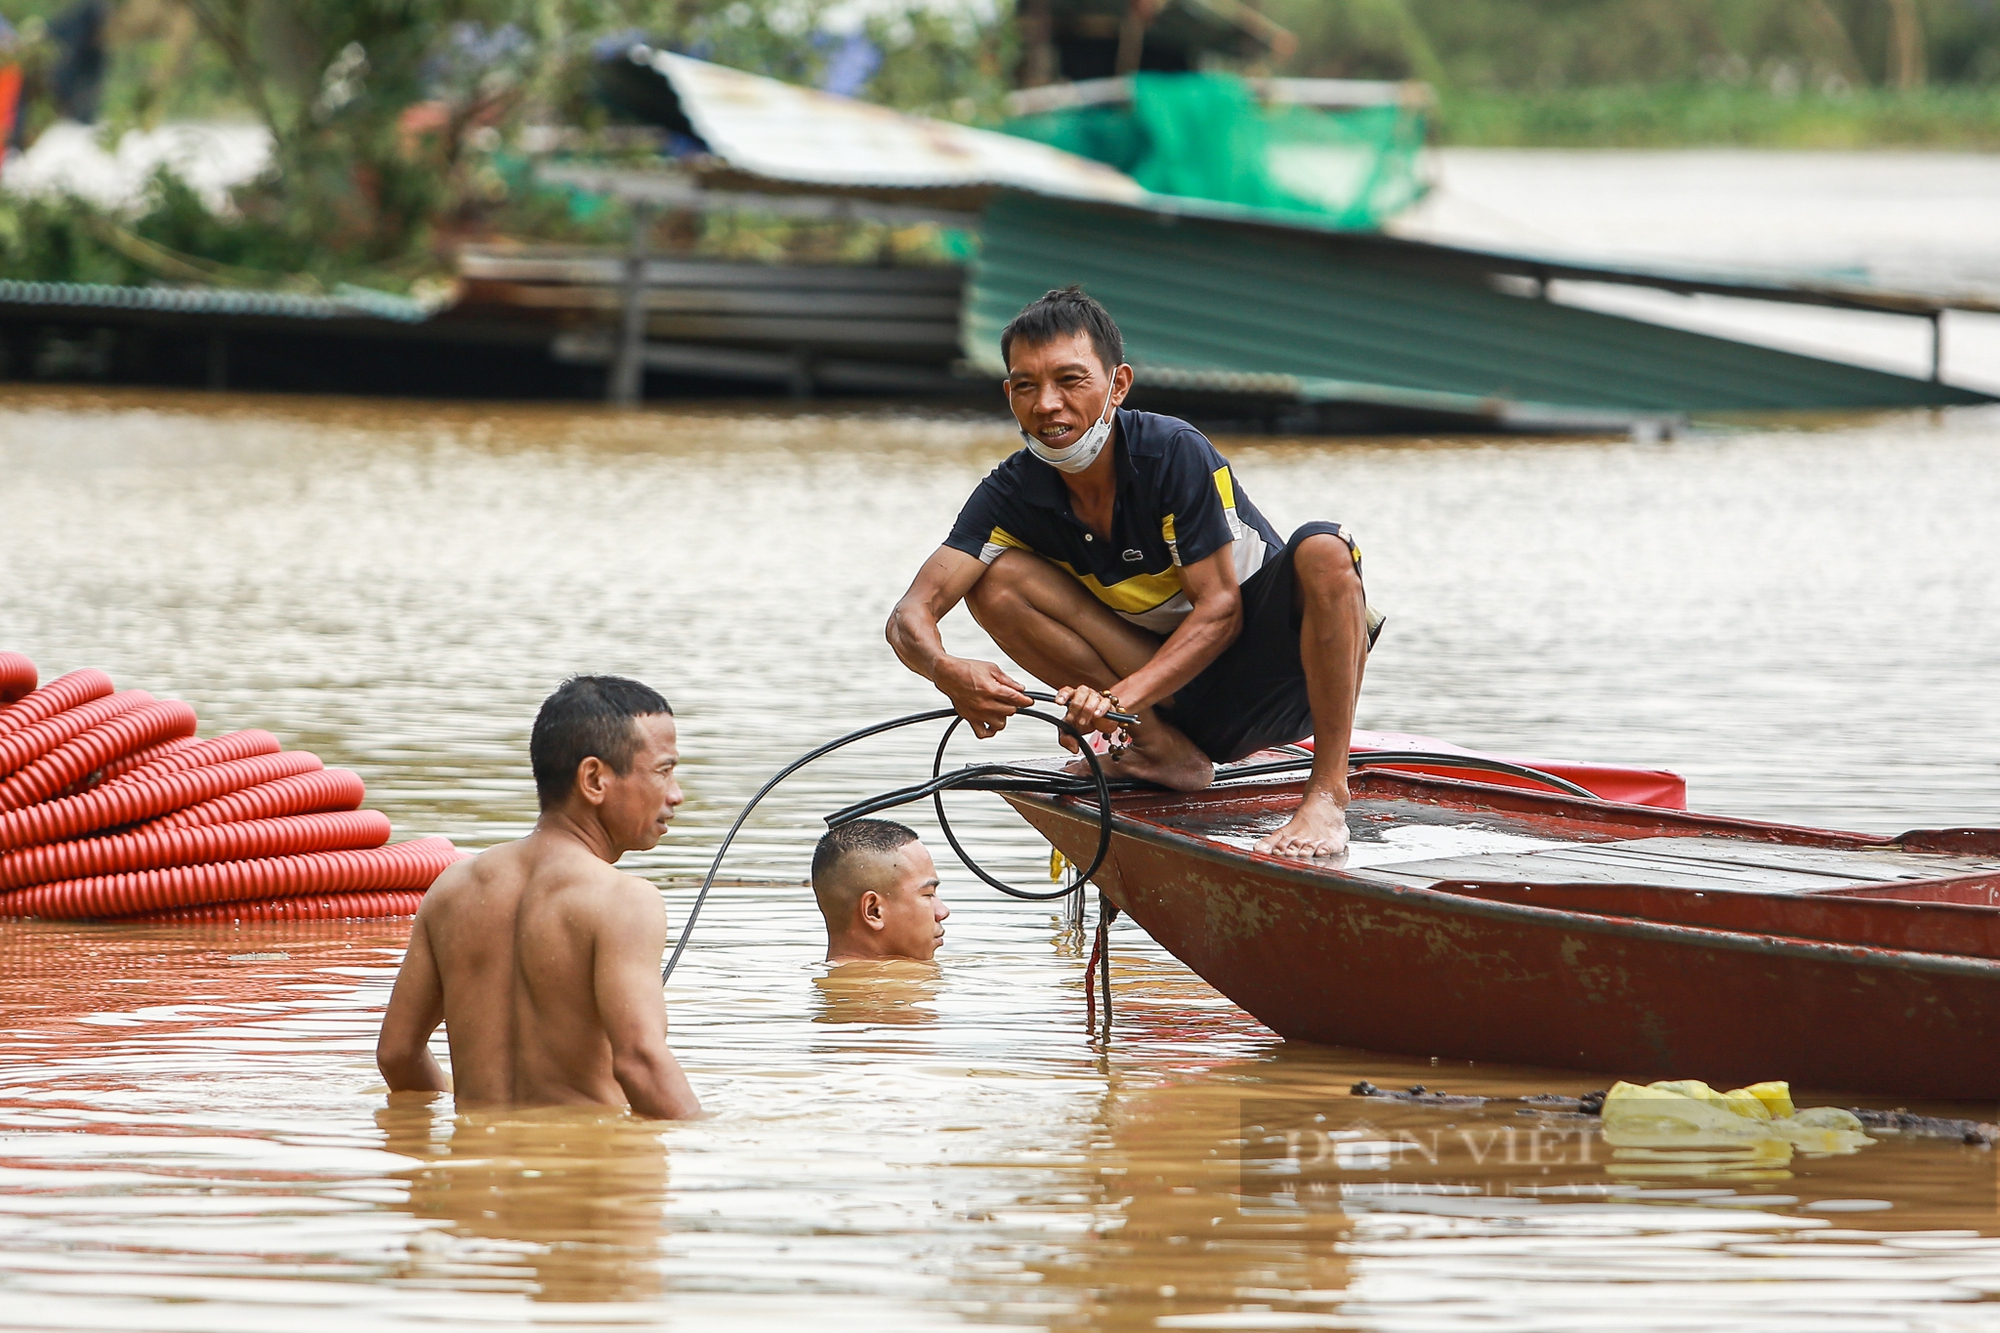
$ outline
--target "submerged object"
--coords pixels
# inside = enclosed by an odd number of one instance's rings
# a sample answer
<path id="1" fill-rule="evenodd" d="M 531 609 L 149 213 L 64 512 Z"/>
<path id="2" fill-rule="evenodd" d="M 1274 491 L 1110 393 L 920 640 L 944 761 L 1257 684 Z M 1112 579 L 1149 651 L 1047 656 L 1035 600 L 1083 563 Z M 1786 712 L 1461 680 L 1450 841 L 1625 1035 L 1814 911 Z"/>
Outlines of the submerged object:
<path id="1" fill-rule="evenodd" d="M 1267 855 L 1250 849 L 1296 809 L 1304 784 L 1284 777 L 1232 781 L 1224 768 L 1216 786 L 1198 793 L 1138 792 L 1114 798 L 1111 851 L 1095 878 L 1109 901 L 1216 988 L 1285 1038 L 1410 1054 L 1597 1070 L 1660 1078 L 1690 1073 L 1725 1086 L 1776 1076 L 1806 1086 L 1946 1098 L 2000 1098 L 2000 1066 L 1982 1057 L 2000 1037 L 2000 829 L 1918 830 L 1894 839 L 1725 818 L 1373 767 L 1351 774 L 1350 853 L 1341 864 Z M 1085 857 L 1100 834 L 1093 800 L 1012 791 L 1005 798 L 1069 859 Z"/>
<path id="2" fill-rule="evenodd" d="M 0 653 L 0 917 L 217 921 L 314 919 L 408 915 L 437 874 L 464 855 L 441 837 L 388 845 L 390 823 L 380 812 L 359 810 L 365 791 L 357 774 L 327 768 L 313 753 L 283 751 L 277 737 L 257 729 L 196 741 L 197 716 L 185 702 L 156 700 L 144 691 L 115 691 L 109 676 L 94 670 L 74 672 L 38 689 L 34 663 L 18 653 Z"/>

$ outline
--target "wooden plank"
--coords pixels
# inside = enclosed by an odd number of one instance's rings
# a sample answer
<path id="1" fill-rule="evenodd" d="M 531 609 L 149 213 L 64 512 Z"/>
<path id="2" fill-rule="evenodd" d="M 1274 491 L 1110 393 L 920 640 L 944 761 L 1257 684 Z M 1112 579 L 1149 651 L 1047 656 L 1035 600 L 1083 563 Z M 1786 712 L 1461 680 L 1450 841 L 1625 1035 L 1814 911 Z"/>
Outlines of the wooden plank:
<path id="1" fill-rule="evenodd" d="M 648 335 L 683 341 L 749 340 L 786 343 L 837 345 L 956 347 L 958 330 L 955 324 L 908 321 L 875 321 L 833 318 L 801 318 L 655 314 L 647 320 Z"/>
<path id="2" fill-rule="evenodd" d="M 946 322 L 957 326 L 958 303 L 953 295 L 763 290 L 665 289 L 654 287 L 645 292 L 645 305 L 651 311 L 831 318 L 897 318 Z M 622 294 L 614 288 L 551 286 L 481 283 L 464 294 L 462 305 L 500 305 L 532 309 L 603 311 L 621 308 Z"/>

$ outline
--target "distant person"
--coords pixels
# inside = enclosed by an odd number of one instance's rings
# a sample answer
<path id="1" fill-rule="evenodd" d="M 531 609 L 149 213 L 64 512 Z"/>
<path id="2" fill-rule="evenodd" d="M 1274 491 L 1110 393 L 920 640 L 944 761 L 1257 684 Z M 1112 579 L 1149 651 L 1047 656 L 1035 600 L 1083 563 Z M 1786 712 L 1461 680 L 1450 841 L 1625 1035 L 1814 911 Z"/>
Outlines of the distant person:
<path id="1" fill-rule="evenodd" d="M 1116 737 L 1110 710 L 1138 715 L 1128 748 L 1112 747 L 1113 772 L 1179 790 L 1200 790 L 1213 780 L 1213 765 L 1313 735 L 1319 743 L 1301 805 L 1256 850 L 1291 856 L 1338 856 L 1347 848 L 1348 752 L 1366 656 L 1381 622 L 1365 605 L 1359 548 L 1337 522 L 1309 522 L 1281 541 L 1211 442 L 1184 420 L 1122 408 L 1134 380 L 1116 323 L 1100 304 L 1075 287 L 1052 291 L 1023 309 L 1001 333 L 1006 393 L 1026 444 L 984 478 L 891 615 L 886 635 L 901 661 L 944 693 L 982 739 L 1032 701 L 997 664 L 948 654 L 938 624 L 962 600 L 1007 655 L 1058 692 L 1073 727 Z"/>
<path id="2" fill-rule="evenodd" d="M 571 677 L 544 702 L 534 724 L 529 750 L 541 813 L 532 833 L 449 868 L 426 894 L 384 1018 L 377 1050 L 378 1066 L 392 1091 L 454 1089 L 427 1046 L 440 1021 L 446 1027 L 458 1105 L 626 1104 L 640 1116 L 671 1120 L 699 1115 L 700 1104 L 669 1047 L 660 975 L 668 922 L 659 892 L 646 881 L 612 868 L 624 852 L 655 847 L 684 797 L 676 780 L 677 736 L 671 709 L 659 694 L 638 682 L 608 675 Z"/>
<path id="3" fill-rule="evenodd" d="M 940 882 L 932 857 L 913 830 L 889 820 L 858 820 L 826 833 L 816 846 L 811 869 L 812 888 L 827 929 L 827 962 L 844 963 L 885 959 L 932 960 L 945 934 L 944 922 L 951 913 L 939 895 Z"/>
<path id="4" fill-rule="evenodd" d="M 112 10 L 111 0 L 76 0 L 49 22 L 48 31 L 60 50 L 51 74 L 51 86 L 60 115 L 82 124 L 93 124 L 98 120 L 108 60 L 105 37 Z"/>

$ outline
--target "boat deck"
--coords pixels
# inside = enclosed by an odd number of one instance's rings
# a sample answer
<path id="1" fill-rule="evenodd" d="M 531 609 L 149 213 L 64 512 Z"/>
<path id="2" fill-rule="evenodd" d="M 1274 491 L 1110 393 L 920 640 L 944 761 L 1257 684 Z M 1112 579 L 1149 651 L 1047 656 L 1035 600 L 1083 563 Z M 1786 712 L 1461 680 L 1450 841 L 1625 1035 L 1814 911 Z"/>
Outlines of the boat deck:
<path id="1" fill-rule="evenodd" d="M 1809 893 L 1841 890 L 1899 881 L 1928 881 L 1946 877 L 2000 872 L 2000 860 L 1898 850 L 1800 847 L 1713 837 L 1659 836 L 1604 843 L 1552 844 L 1535 849 L 1446 856 L 1349 868 L 1364 877 L 1422 886 L 1448 881 L 1500 881 L 1541 884 L 1609 883 L 1706 890 Z"/>
<path id="2" fill-rule="evenodd" d="M 1496 810 L 1468 810 L 1425 800 L 1368 797 L 1358 794 L 1349 814 L 1353 841 L 1339 873 L 1349 878 L 1421 887 L 1444 883 L 1597 884 L 1770 893 L 1837 893 L 1869 886 L 2000 874 L 2000 857 L 1905 850 L 1892 845 L 1854 846 L 1802 845 L 1709 832 L 1630 836 L 1635 828 L 1614 822 L 1593 827 Z M 1247 849 L 1287 819 L 1293 803 L 1226 787 L 1199 801 L 1177 800 L 1152 809 L 1122 803 L 1120 812 L 1238 849 Z"/>

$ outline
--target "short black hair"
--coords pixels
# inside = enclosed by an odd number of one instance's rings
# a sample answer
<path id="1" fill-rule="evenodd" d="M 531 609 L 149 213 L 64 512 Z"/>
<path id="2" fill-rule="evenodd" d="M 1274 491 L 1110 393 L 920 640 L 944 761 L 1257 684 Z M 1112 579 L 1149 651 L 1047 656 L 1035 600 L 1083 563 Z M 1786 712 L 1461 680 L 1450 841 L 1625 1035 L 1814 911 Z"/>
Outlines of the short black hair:
<path id="1" fill-rule="evenodd" d="M 1123 336 L 1106 309 L 1074 283 L 1066 288 L 1052 289 L 1020 311 L 1001 332 L 1002 360 L 1011 368 L 1011 348 L 1017 340 L 1034 346 L 1081 332 L 1088 334 L 1094 349 L 1108 372 L 1124 362 Z"/>
<path id="2" fill-rule="evenodd" d="M 530 746 L 531 764 L 540 807 L 546 810 L 562 803 L 574 787 L 579 766 L 585 758 L 597 757 L 622 776 L 628 772 L 639 744 L 633 720 L 644 715 L 672 715 L 673 710 L 662 695 L 640 682 L 616 676 L 578 675 L 566 679 L 542 704 L 533 725 Z"/>
<path id="3" fill-rule="evenodd" d="M 918 834 L 907 826 L 888 820 L 861 819 L 833 828 L 820 839 L 815 849 L 811 867 L 811 878 L 816 888 L 849 856 L 860 853 L 892 852 L 918 839 Z"/>

